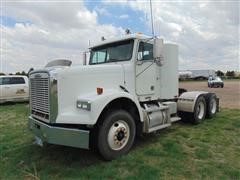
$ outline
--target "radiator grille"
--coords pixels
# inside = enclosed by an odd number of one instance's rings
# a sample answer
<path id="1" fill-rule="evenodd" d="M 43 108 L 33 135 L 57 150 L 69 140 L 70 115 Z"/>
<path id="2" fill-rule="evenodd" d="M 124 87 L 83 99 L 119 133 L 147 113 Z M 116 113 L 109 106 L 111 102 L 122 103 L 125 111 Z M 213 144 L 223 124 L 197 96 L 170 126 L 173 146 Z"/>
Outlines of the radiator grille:
<path id="1" fill-rule="evenodd" d="M 49 99 L 50 101 L 49 94 L 49 78 L 47 73 L 42 73 L 40 74 L 34 74 L 33 77 L 30 78 L 30 96 L 31 112 L 32 116 L 37 119 L 47 122 L 49 122 L 50 112 L 50 105 Z"/>

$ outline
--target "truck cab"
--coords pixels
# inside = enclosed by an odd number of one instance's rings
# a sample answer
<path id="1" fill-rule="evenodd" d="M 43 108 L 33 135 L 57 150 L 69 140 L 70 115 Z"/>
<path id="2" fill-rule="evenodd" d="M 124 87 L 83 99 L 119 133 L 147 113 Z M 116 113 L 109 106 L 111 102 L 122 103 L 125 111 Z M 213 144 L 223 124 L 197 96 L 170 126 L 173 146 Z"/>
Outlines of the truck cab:
<path id="1" fill-rule="evenodd" d="M 190 120 L 195 123 L 199 123 L 207 117 L 213 117 L 216 113 L 218 109 L 218 99 L 215 94 L 200 91 L 179 93 L 178 84 L 178 47 L 176 44 L 164 43 L 163 39 L 150 37 L 140 34 L 131 34 L 121 37 L 102 41 L 90 48 L 90 56 L 88 65 L 84 66 L 78 66 L 57 70 L 53 68 L 34 71 L 30 72 L 30 105 L 29 128 L 34 134 L 39 145 L 46 143 L 77 147 L 86 149 L 93 148 L 97 148 L 102 156 L 108 160 L 114 159 L 124 154 L 128 153 L 133 144 L 137 134 L 150 133 L 172 125 L 172 123 L 182 118 Z"/>

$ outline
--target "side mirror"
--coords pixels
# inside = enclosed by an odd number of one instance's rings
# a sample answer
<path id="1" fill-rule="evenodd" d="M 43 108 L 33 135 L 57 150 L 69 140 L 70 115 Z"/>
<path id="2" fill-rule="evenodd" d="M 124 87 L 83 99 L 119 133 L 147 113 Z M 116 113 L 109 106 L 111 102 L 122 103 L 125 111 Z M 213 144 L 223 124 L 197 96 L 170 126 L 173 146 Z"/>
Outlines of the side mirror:
<path id="1" fill-rule="evenodd" d="M 87 63 L 87 52 L 83 52 L 83 65 L 86 65 Z"/>
<path id="2" fill-rule="evenodd" d="M 27 75 L 29 78 L 29 74 L 32 72 L 30 71 L 34 71 L 34 69 L 35 68 L 31 67 L 28 72 Z"/>
<path id="3" fill-rule="evenodd" d="M 163 59 L 164 61 L 163 56 L 163 39 L 154 38 L 156 39 L 154 39 L 154 43 L 153 56 L 155 61 L 158 66 L 162 66 L 163 64 Z"/>

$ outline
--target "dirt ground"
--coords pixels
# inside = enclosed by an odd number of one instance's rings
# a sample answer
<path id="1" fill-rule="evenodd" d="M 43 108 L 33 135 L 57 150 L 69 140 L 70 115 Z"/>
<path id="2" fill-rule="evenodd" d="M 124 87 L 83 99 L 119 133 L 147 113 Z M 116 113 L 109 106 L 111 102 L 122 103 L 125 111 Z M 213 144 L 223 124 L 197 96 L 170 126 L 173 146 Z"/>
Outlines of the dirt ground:
<path id="1" fill-rule="evenodd" d="M 209 88 L 207 85 L 207 81 L 205 82 L 200 82 L 196 81 L 192 82 L 180 82 L 179 85 L 180 88 L 184 88 L 188 90 L 188 91 L 193 90 L 200 90 L 204 91 L 213 92 L 217 94 L 217 95 L 220 99 L 220 107 L 238 109 L 240 109 L 240 81 L 236 80 L 232 81 L 228 80 L 229 81 L 224 81 L 224 88 Z"/>

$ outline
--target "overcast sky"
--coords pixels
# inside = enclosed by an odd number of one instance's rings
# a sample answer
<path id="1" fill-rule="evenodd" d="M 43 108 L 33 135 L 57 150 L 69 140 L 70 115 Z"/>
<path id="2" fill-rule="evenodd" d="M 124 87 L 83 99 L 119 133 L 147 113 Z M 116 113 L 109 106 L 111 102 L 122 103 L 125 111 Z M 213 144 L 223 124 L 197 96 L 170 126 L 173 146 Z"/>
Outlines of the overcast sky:
<path id="1" fill-rule="evenodd" d="M 7 73 L 25 70 L 26 72 L 31 67 L 40 68 L 50 61 L 59 58 L 69 59 L 73 61 L 75 65 L 82 64 L 82 52 L 88 49 L 89 43 L 92 45 L 101 39 L 102 35 L 107 38 L 122 36 L 126 28 L 130 28 L 132 32 L 141 32 L 151 36 L 150 11 L 149 1 L 68 1 L 54 0 L 42 1 L 38 0 L 32 1 L 22 1 L 2 0 L 0 9 L 1 15 L 1 47 L 0 45 L 1 58 L 0 71 Z M 152 0 L 155 34 L 164 38 L 165 41 L 176 42 L 179 46 L 179 69 L 183 70 L 196 69 L 235 70 L 240 70 L 240 51 L 239 44 L 240 40 L 239 7 L 239 1 L 166 1 L 156 1 Z"/>

